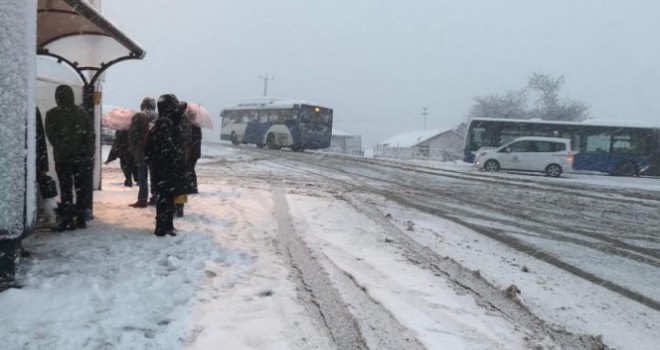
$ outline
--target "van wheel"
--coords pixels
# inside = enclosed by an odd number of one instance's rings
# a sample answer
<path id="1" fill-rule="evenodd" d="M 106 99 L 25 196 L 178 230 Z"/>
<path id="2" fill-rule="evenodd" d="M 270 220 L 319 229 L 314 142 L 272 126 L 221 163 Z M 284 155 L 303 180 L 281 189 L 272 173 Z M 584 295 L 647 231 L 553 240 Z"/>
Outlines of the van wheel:
<path id="1" fill-rule="evenodd" d="M 556 164 L 551 164 L 547 166 L 545 171 L 548 176 L 555 177 L 559 177 L 562 173 L 563 170 L 562 170 L 561 166 L 560 166 Z"/>
<path id="2" fill-rule="evenodd" d="M 235 132 L 232 132 L 230 136 L 231 143 L 234 145 L 238 145 L 239 143 L 238 138 Z"/>
<path id="3" fill-rule="evenodd" d="M 626 161 L 621 163 L 617 166 L 616 174 L 622 176 L 638 176 L 638 170 L 637 166 L 634 162 L 630 161 Z"/>
<path id="4" fill-rule="evenodd" d="M 484 169 L 487 171 L 499 171 L 500 169 L 500 164 L 495 160 L 487 160 L 484 165 Z"/>

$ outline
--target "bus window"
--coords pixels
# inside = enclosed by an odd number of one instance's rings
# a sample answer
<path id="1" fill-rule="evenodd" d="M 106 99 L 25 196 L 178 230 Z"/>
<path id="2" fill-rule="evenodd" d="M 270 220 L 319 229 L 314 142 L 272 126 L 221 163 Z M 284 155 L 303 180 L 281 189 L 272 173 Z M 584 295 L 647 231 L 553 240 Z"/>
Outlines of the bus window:
<path id="1" fill-rule="evenodd" d="M 257 123 L 263 123 L 268 121 L 268 111 L 262 110 L 260 110 L 262 111 L 254 112 L 258 117 L 256 120 Z"/>
<path id="2" fill-rule="evenodd" d="M 293 116 L 292 110 L 281 110 L 280 113 L 280 120 L 285 121 L 294 119 L 294 114 Z"/>
<path id="3" fill-rule="evenodd" d="M 610 152 L 610 146 L 611 136 L 607 135 L 588 135 L 587 138 L 586 152 Z"/>
<path id="4" fill-rule="evenodd" d="M 237 115 L 233 118 L 231 119 L 235 120 L 236 123 L 242 124 L 247 122 L 248 118 L 247 111 L 237 111 L 236 114 Z"/>
<path id="5" fill-rule="evenodd" d="M 275 123 L 276 123 L 280 122 L 279 115 L 279 111 L 277 110 L 271 110 L 267 112 L 268 116 L 268 122 Z"/>
<path id="6" fill-rule="evenodd" d="M 631 147 L 631 137 L 626 135 L 616 135 L 618 136 L 613 136 L 612 143 L 612 152 L 615 153 L 630 153 Z"/>
<path id="7" fill-rule="evenodd" d="M 259 117 L 257 111 L 247 111 L 246 114 L 247 122 L 250 123 L 259 123 Z"/>

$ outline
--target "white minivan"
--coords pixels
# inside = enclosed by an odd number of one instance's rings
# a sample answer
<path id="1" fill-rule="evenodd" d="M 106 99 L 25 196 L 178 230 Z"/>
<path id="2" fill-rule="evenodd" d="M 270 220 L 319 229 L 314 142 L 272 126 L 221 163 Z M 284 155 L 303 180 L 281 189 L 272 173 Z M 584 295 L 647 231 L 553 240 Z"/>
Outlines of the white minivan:
<path id="1" fill-rule="evenodd" d="M 476 152 L 475 157 L 474 166 L 485 169 L 487 171 L 497 171 L 501 169 L 527 171 L 544 172 L 549 176 L 556 177 L 560 176 L 563 172 L 572 170 L 573 156 L 569 139 L 546 137 L 520 137 L 500 147 L 491 149 L 481 149 Z"/>

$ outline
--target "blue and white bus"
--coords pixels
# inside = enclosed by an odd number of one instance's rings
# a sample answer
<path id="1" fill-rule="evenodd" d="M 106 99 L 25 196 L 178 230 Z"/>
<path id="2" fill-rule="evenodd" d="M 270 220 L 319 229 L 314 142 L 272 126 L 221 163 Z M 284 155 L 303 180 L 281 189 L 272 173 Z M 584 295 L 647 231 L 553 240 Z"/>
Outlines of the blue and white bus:
<path id="1" fill-rule="evenodd" d="M 522 136 L 546 136 L 570 139 L 574 155 L 573 169 L 577 171 L 590 171 L 615 175 L 633 176 L 640 175 L 660 176 L 660 128 L 656 127 L 636 125 L 632 123 L 613 123 L 601 121 L 569 122 L 530 120 L 475 118 L 470 121 L 467 132 L 464 154 L 464 160 L 470 163 L 474 161 L 474 152 L 482 147 L 496 147 Z"/>
<path id="2" fill-rule="evenodd" d="M 287 147 L 295 151 L 302 151 L 306 149 L 320 149 L 329 147 L 332 133 L 333 109 L 306 102 L 271 98 L 259 98 L 244 101 L 235 106 L 225 108 L 220 114 L 222 121 L 221 140 L 228 140 L 235 144 L 254 144 L 260 147 L 267 146 L 272 149 Z"/>

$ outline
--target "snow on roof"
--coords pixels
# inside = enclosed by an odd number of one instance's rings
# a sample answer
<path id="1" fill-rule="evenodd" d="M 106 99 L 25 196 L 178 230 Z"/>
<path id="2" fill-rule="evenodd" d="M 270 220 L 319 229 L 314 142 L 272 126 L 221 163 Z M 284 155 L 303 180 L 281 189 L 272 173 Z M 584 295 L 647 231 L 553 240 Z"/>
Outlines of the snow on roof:
<path id="1" fill-rule="evenodd" d="M 271 108 L 290 108 L 296 105 L 304 104 L 314 106 L 322 106 L 313 102 L 303 100 L 293 99 L 286 99 L 274 97 L 256 97 L 242 100 L 237 104 L 232 106 L 228 106 L 224 109 L 258 109 L 262 108 L 266 109 Z"/>
<path id="2" fill-rule="evenodd" d="M 434 129 L 428 130 L 414 131 L 402 133 L 394 136 L 379 143 L 380 146 L 391 147 L 412 147 L 418 144 L 431 138 L 444 133 L 452 129 Z"/>

